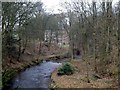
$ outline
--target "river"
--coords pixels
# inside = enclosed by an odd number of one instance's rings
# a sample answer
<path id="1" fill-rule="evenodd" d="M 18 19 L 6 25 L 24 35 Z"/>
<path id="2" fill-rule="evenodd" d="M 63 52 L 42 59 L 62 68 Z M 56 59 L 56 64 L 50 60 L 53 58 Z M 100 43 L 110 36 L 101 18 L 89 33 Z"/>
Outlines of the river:
<path id="1" fill-rule="evenodd" d="M 33 89 L 37 88 L 35 89 L 40 88 L 44 88 L 49 89 L 49 85 L 51 73 L 60 65 L 62 64 L 57 62 L 51 61 L 43 61 L 43 62 L 37 65 L 38 66 L 33 66 L 29 68 L 28 68 L 24 71 L 20 72 L 13 80 L 13 88 L 19 87 L 18 88 L 18 89 L 23 88 L 35 88 Z"/>

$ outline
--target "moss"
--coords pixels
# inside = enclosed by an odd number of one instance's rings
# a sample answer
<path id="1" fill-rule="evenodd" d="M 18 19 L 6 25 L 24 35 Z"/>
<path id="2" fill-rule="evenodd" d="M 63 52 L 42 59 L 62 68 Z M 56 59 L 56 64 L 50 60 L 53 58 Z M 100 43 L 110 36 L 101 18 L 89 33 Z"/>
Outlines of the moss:
<path id="1" fill-rule="evenodd" d="M 17 71 L 13 69 L 8 69 L 10 70 L 5 70 L 2 74 L 2 79 L 3 87 L 7 86 L 7 84 L 9 84 L 13 78 L 17 73 Z"/>
<path id="2" fill-rule="evenodd" d="M 109 73 L 110 76 L 115 77 L 120 77 L 120 72 L 113 72 Z"/>
<path id="3" fill-rule="evenodd" d="M 50 85 L 49 88 L 53 90 L 54 89 L 55 90 L 55 88 L 59 88 L 58 87 L 55 82 L 56 81 L 52 80 Z"/>
<path id="4" fill-rule="evenodd" d="M 39 62 L 34 60 L 31 62 L 35 63 Z"/>
<path id="5" fill-rule="evenodd" d="M 92 79 L 90 80 L 96 81 L 98 79 L 96 77 L 92 76 L 88 78 Z"/>

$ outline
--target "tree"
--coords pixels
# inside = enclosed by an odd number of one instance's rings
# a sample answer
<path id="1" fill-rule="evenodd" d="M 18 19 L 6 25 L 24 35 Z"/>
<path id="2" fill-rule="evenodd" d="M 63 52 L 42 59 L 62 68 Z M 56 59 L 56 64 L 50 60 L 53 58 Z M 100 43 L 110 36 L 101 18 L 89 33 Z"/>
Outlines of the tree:
<path id="1" fill-rule="evenodd" d="M 11 58 L 16 56 L 18 60 L 19 60 L 21 52 L 21 41 L 25 41 L 23 40 L 25 39 L 22 40 L 21 30 L 22 29 L 24 29 L 26 26 L 25 25 L 27 25 L 28 22 L 27 22 L 32 16 L 33 18 L 33 15 L 36 10 L 35 8 L 36 6 L 35 4 L 28 2 L 19 2 L 21 3 L 17 2 L 16 3 L 14 2 L 3 2 L 2 5 L 3 10 L 2 13 L 2 30 L 3 36 L 2 34 L 3 38 L 3 49 L 4 53 L 2 54 L 7 55 L 8 55 L 10 59 Z M 27 36 L 26 38 L 25 42 L 26 40 L 27 42 Z M 24 49 L 26 48 L 24 48 L 22 52 L 24 52 Z M 26 47 L 26 44 L 23 45 Z M 17 47 L 18 45 L 19 49 Z M 26 30 L 22 30 L 23 31 L 24 31 Z M 24 28 L 23 26 L 24 26 L 25 26 Z"/>
<path id="2" fill-rule="evenodd" d="M 118 28 L 117 32 L 118 36 L 118 62 L 119 60 L 118 64 L 119 63 L 118 66 L 118 79 L 119 81 L 120 73 L 120 68 L 119 70 L 120 65 L 120 61 L 119 61 L 120 59 L 119 55 L 120 57 L 120 45 L 119 47 L 120 43 L 120 0 L 118 3 Z M 120 87 L 120 82 L 118 82 L 118 86 Z"/>

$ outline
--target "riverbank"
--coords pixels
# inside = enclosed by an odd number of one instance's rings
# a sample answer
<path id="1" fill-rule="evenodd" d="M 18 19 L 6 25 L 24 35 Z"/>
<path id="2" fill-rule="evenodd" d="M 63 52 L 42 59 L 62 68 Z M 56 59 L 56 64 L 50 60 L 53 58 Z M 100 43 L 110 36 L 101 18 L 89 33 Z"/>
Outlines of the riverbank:
<path id="1" fill-rule="evenodd" d="M 5 62 L 2 63 L 3 67 L 2 72 L 2 77 L 3 87 L 7 87 L 11 86 L 9 85 L 12 79 L 13 78 L 20 72 L 25 70 L 27 68 L 31 68 L 29 67 L 34 66 L 38 64 L 44 60 L 49 60 L 53 59 L 51 60 L 56 60 L 64 58 L 67 58 L 65 57 L 69 55 L 65 55 L 67 54 L 67 52 L 63 53 L 60 53 L 65 49 L 62 49 L 58 47 L 56 47 L 56 50 L 53 50 L 52 46 L 46 55 L 42 55 L 38 54 L 38 49 L 36 48 L 35 47 L 36 51 L 34 51 L 34 45 L 29 45 L 29 48 L 28 46 L 24 54 L 22 54 L 20 60 L 18 61 L 13 59 L 11 64 L 11 62 L 9 62 L 9 58 L 3 61 Z M 57 52 L 55 51 L 58 50 Z M 6 90 L 6 88 L 4 89 Z M 37 45 L 36 46 L 37 48 Z M 55 49 L 55 46 L 54 47 Z"/>
<path id="2" fill-rule="evenodd" d="M 47 60 L 55 60 L 56 61 L 62 59 L 60 58 L 64 58 L 64 55 L 65 55 L 65 59 L 66 57 L 67 56 L 64 54 L 57 54 L 59 55 L 52 55 L 48 56 L 35 59 L 32 60 L 32 61 L 25 63 L 20 63 L 20 61 L 17 67 L 17 64 L 15 68 L 15 65 L 12 69 L 12 67 L 7 69 L 7 70 L 4 71 L 3 75 L 2 79 L 3 77 L 3 82 L 2 80 L 4 89 L 2 90 L 10 90 L 8 88 L 12 87 L 11 86 L 11 80 L 20 72 L 26 70 L 26 69 L 32 67 L 30 66 L 34 66 L 41 63 L 42 61 Z"/>
<path id="3" fill-rule="evenodd" d="M 19 69 L 17 70 L 24 68 L 22 67 L 26 66 L 30 64 L 33 64 L 33 62 L 35 63 L 36 61 L 36 63 L 40 61 L 40 60 L 47 59 L 53 59 L 54 56 L 54 59 L 58 59 L 63 57 L 58 57 L 65 53 L 68 51 L 64 48 L 61 48 L 55 45 L 51 45 L 49 48 L 49 49 L 44 45 L 42 45 L 41 52 L 40 54 L 39 51 L 39 47 L 38 49 L 39 45 L 39 41 L 38 43 L 36 42 L 35 46 L 34 43 L 27 44 L 29 45 L 27 46 L 25 52 L 22 54 L 21 55 L 19 61 L 13 58 L 12 59 L 10 63 L 10 59 L 12 58 L 5 57 L 4 59 L 3 57 L 2 66 L 2 72 L 4 72 L 4 70 L 11 69 Z M 65 52 L 63 54 L 63 51 L 67 51 Z"/>
<path id="4" fill-rule="evenodd" d="M 73 60 L 75 61 L 70 61 L 70 62 L 75 68 L 75 73 L 72 75 L 68 75 L 58 76 L 57 73 L 57 69 L 52 73 L 51 78 L 52 79 L 51 88 L 118 88 L 117 85 L 117 83 L 114 78 L 108 77 L 106 77 L 96 78 L 94 72 L 93 73 L 93 68 L 92 68 L 88 66 L 89 70 L 88 71 L 88 77 L 90 81 L 88 84 L 87 77 L 87 72 L 86 65 L 85 61 L 79 61 Z"/>

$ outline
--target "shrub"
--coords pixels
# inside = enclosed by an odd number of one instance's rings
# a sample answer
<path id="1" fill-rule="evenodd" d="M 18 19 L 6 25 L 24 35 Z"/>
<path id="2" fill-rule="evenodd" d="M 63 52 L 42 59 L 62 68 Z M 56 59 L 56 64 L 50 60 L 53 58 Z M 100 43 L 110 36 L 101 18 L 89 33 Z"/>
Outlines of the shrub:
<path id="1" fill-rule="evenodd" d="M 69 75 L 73 74 L 74 69 L 72 65 L 68 62 L 64 62 L 62 66 L 63 67 L 61 67 L 58 69 L 58 73 L 56 74 L 61 75 Z"/>
<path id="2" fill-rule="evenodd" d="M 9 83 L 10 84 L 12 79 L 13 79 L 17 72 L 17 71 L 13 69 L 8 69 L 10 70 L 5 70 L 2 74 L 2 80 L 3 88 L 5 88 L 5 90 L 6 90 L 7 87 L 9 87 Z"/>

